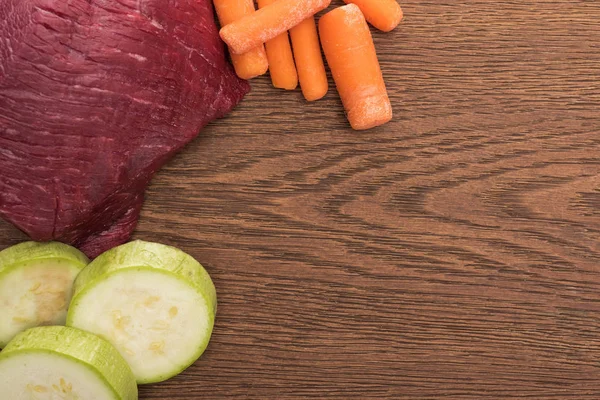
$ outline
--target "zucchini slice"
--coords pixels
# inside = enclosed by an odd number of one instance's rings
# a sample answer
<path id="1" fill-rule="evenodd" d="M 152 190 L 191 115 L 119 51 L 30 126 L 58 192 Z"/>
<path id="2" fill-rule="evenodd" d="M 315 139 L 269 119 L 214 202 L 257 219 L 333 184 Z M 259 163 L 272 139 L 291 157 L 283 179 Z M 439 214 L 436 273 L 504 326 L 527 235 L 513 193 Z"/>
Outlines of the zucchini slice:
<path id="1" fill-rule="evenodd" d="M 176 248 L 160 244 L 141 241 L 134 241 L 103 253 L 81 272 L 74 284 L 74 292 L 67 319 L 67 325 L 99 335 L 114 345 L 128 362 L 139 384 L 160 382 L 180 373 L 198 359 L 207 347 L 213 329 L 217 301 L 215 288 L 207 271 L 192 257 Z"/>
<path id="2" fill-rule="evenodd" d="M 8 248 L 0 252 L 0 348 L 4 347 L 16 334 L 29 328 L 45 325 L 64 325 L 67 313 L 67 308 L 71 298 L 72 285 L 77 275 L 89 262 L 86 256 L 78 250 L 65 244 L 54 242 L 44 243 L 26 242 Z"/>
<path id="3" fill-rule="evenodd" d="M 0 354 L 0 395 L 2 399 L 69 400 L 138 400 L 136 381 L 128 365 L 115 348 L 103 339 L 89 333 L 73 328 L 53 326 L 32 328 L 17 335 Z"/>

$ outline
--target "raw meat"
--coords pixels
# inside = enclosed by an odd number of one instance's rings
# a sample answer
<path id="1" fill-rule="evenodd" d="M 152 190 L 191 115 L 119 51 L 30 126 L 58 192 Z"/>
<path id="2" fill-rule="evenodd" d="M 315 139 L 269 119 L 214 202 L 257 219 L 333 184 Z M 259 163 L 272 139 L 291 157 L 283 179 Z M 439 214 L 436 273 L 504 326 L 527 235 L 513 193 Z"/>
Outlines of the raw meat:
<path id="1" fill-rule="evenodd" d="M 0 215 L 38 241 L 57 240 L 77 246 L 91 257 L 128 240 L 137 222 L 145 189 L 153 175 L 171 156 L 196 136 L 203 126 L 231 110 L 249 90 L 248 83 L 237 78 L 225 58 L 223 45 L 219 38 L 210 0 L 0 0 Z"/>

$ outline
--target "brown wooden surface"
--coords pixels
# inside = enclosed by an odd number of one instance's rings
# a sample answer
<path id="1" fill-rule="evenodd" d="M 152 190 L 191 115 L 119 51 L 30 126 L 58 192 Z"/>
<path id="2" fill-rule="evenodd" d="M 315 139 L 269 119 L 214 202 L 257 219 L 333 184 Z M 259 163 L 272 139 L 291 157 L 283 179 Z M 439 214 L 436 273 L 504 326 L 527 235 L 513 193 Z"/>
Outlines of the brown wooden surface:
<path id="1" fill-rule="evenodd" d="M 213 341 L 201 360 L 177 379 L 141 389 L 141 399 L 302 399 L 306 398 L 385 399 L 599 399 L 600 388 L 600 2 L 592 0 L 404 1 L 404 24 L 392 34 L 374 34 L 395 111 L 394 123 L 362 134 L 349 130 L 334 90 L 322 101 L 305 105 L 300 94 L 275 91 L 266 77 L 253 82 L 254 91 L 232 115 L 210 126 L 157 176 L 150 189 L 136 237 L 176 245 L 196 256 L 213 275 L 219 294 L 219 312 Z M 0 249 L 25 238 L 13 228 L 0 222 Z"/>

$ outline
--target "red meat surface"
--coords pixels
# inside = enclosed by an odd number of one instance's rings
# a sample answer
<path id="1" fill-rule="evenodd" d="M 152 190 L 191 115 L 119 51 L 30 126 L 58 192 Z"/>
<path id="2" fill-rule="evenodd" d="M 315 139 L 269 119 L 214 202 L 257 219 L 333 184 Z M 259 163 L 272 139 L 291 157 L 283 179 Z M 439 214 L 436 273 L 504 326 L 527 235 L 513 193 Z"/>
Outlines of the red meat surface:
<path id="1" fill-rule="evenodd" d="M 170 157 L 196 136 L 207 123 L 228 113 L 249 90 L 248 84 L 236 77 L 224 54 L 224 47 L 219 37 L 210 0 L 0 0 L 0 215 L 28 234 L 33 240 L 56 240 L 75 245 L 91 257 L 128 240 L 137 222 L 146 187 L 154 174 Z"/>

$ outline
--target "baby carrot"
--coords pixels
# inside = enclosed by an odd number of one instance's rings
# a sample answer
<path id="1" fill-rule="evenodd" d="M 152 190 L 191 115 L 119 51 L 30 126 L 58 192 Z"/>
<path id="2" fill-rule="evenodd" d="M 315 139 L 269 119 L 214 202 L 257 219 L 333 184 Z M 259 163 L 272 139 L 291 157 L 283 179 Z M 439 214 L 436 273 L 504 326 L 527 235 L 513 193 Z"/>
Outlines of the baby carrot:
<path id="1" fill-rule="evenodd" d="M 272 82 L 274 87 L 283 89 L 292 90 L 296 88 L 298 84 L 298 76 L 290 44 L 288 32 L 284 32 L 265 43 L 267 57 L 269 62 L 269 70 Z M 259 8 L 263 8 L 277 0 L 258 0 L 258 4 Z"/>
<path id="2" fill-rule="evenodd" d="M 365 130 L 388 122 L 392 117 L 392 110 L 369 28 L 365 19 L 358 6 L 351 4 L 336 9 L 324 15 L 319 21 L 319 30 L 323 49 L 352 128 L 356 130 Z"/>
<path id="3" fill-rule="evenodd" d="M 360 8 L 368 22 L 379 30 L 387 32 L 391 31 L 399 24 L 403 17 L 402 9 L 396 0 L 343 0 L 347 4 L 355 4 Z"/>
<path id="4" fill-rule="evenodd" d="M 289 30 L 304 20 L 329 6 L 332 0 L 278 0 L 273 3 L 251 14 L 224 26 L 220 31 L 220 36 L 229 46 L 234 54 L 242 54 L 272 39 L 282 33 Z"/>
<path id="5" fill-rule="evenodd" d="M 304 96 L 307 101 L 313 101 L 322 98 L 328 92 L 328 83 L 320 46 L 315 19 L 311 16 L 290 30 L 292 45 L 302 91 Z"/>
<path id="6" fill-rule="evenodd" d="M 249 79 L 265 74 L 269 66 L 267 56 L 265 52 L 264 46 L 261 44 L 253 48 L 243 54 L 234 54 L 230 52 L 233 65 L 237 75 L 243 79 Z M 219 21 L 222 26 L 229 24 L 249 14 L 255 12 L 254 4 L 253 0 L 213 0 Z"/>

